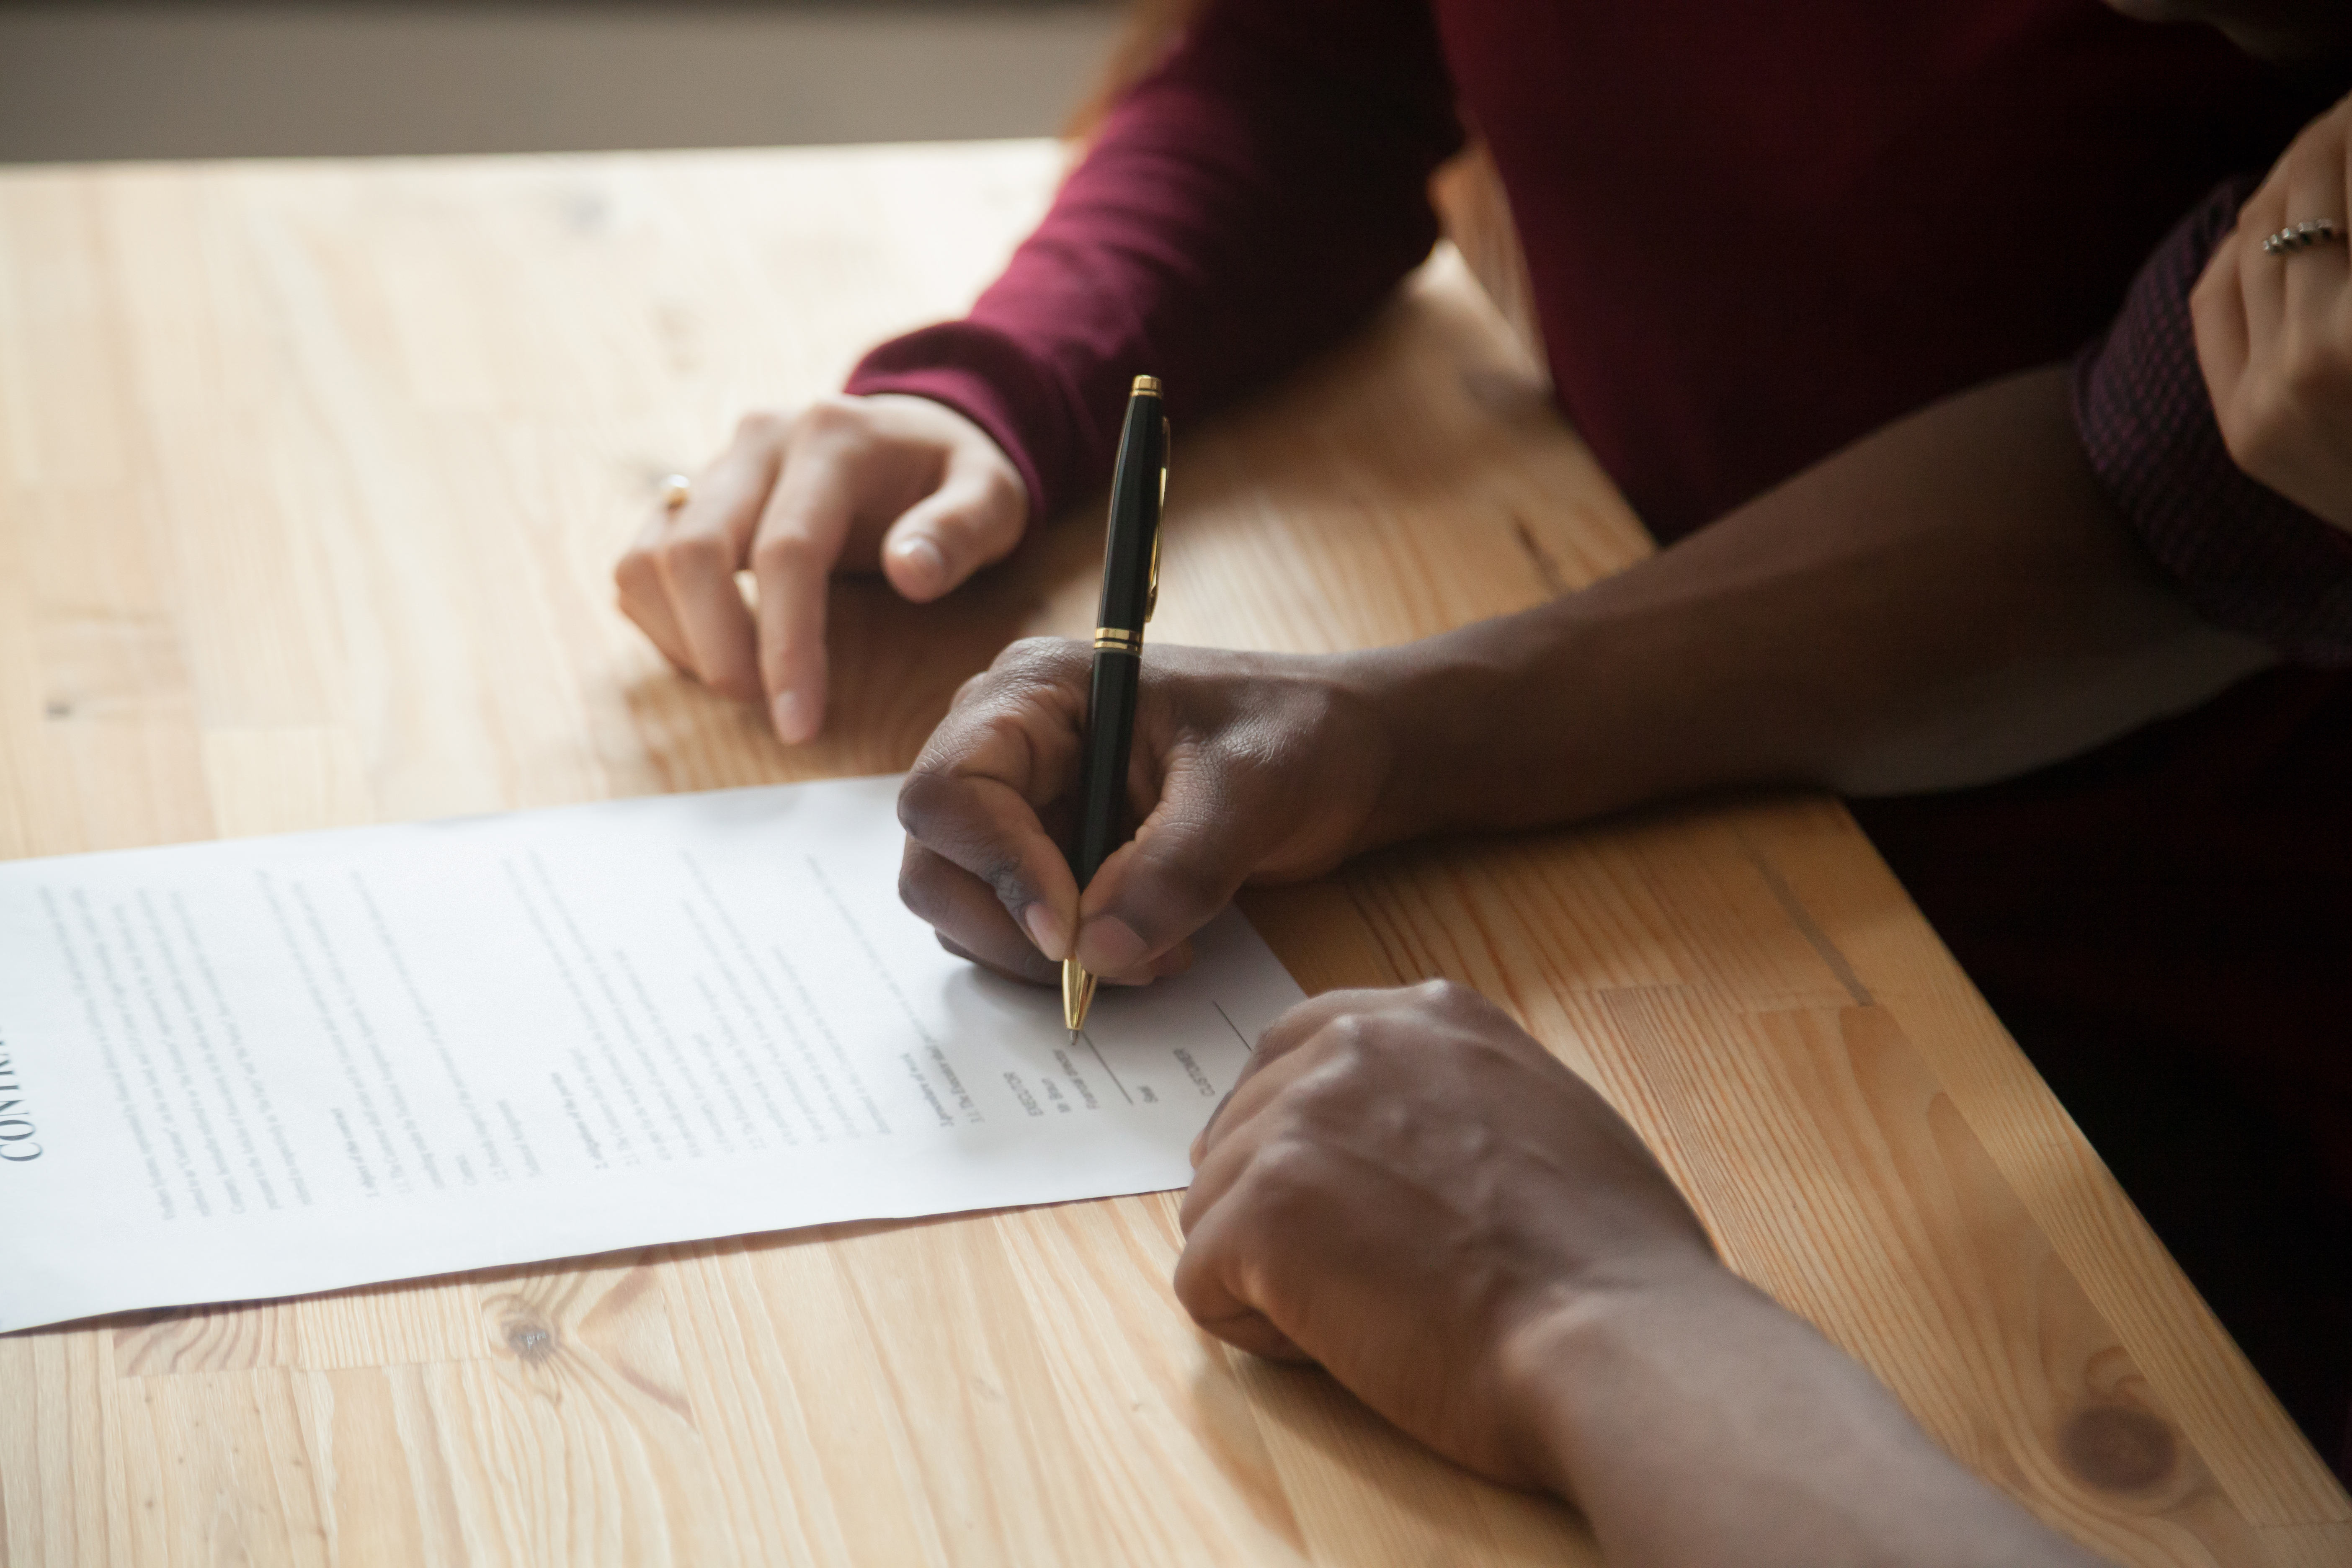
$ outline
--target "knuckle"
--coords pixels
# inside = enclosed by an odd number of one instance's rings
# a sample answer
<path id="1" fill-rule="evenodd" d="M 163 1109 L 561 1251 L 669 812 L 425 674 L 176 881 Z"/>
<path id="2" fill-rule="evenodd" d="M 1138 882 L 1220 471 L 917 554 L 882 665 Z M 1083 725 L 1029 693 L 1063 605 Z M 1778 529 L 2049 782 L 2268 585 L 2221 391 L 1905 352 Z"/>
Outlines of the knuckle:
<path id="1" fill-rule="evenodd" d="M 973 867 L 972 874 L 990 889 L 1001 904 L 1010 910 L 1030 901 L 1027 885 L 1016 856 L 1004 852 L 1003 847 L 976 837 L 967 838 L 964 845 Z"/>
<path id="2" fill-rule="evenodd" d="M 1372 1046 L 1375 1035 L 1373 1016 L 1367 1010 L 1352 1007 L 1339 1013 L 1327 1022 L 1322 1031 L 1322 1044 L 1328 1056 L 1348 1062 L 1360 1061 Z"/>
<path id="3" fill-rule="evenodd" d="M 1192 1226 L 1197 1226 L 1199 1217 L 1187 1204 L 1186 1214 L 1192 1217 L 1185 1231 L 1189 1241 L 1174 1269 L 1171 1287 L 1180 1305 L 1197 1321 L 1206 1321 L 1220 1304 L 1218 1275 L 1219 1253 L 1203 1241 L 1191 1239 Z"/>
<path id="4" fill-rule="evenodd" d="M 713 576 L 731 571 L 734 563 L 728 542 L 713 532 L 680 531 L 664 539 L 656 548 L 658 570 L 664 574 L 685 574 Z"/>
<path id="5" fill-rule="evenodd" d="M 1027 510 L 1025 488 L 1019 477 L 1008 465 L 993 465 L 987 469 L 980 480 L 978 506 L 984 521 L 999 524 L 1008 521 L 1018 524 Z"/>
<path id="6" fill-rule="evenodd" d="M 960 684 L 950 704 L 950 712 L 964 710 L 969 705 L 984 700 L 997 678 L 992 671 L 980 671 L 968 678 Z"/>
<path id="7" fill-rule="evenodd" d="M 898 801 L 898 821 L 914 842 L 900 868 L 901 899 L 919 913 L 910 889 L 937 907 L 944 907 L 950 885 L 961 872 L 979 879 L 1009 910 L 1027 901 L 1031 895 L 1017 846 L 1003 842 L 993 824 L 974 811 L 961 783 L 942 772 L 917 770 L 903 784 Z"/>
<path id="8" fill-rule="evenodd" d="M 988 721 L 982 712 L 958 706 L 935 728 L 909 771 L 899 797 L 900 821 L 913 833 L 919 822 L 925 836 L 948 813 L 960 807 L 963 795 L 962 776 L 969 763 L 992 738 Z"/>
<path id="9" fill-rule="evenodd" d="M 930 923 L 937 924 L 936 917 L 946 905 L 937 858 L 911 846 L 909 851 L 903 858 L 898 880 L 898 891 L 901 903 L 912 913 Z"/>
<path id="10" fill-rule="evenodd" d="M 794 532 L 775 532 L 761 535 L 754 543 L 750 562 L 756 577 L 788 577 L 822 573 L 831 564 L 817 543 L 804 535 Z"/>
<path id="11" fill-rule="evenodd" d="M 740 417 L 736 430 L 736 439 L 739 444 L 749 446 L 768 446 L 782 441 L 790 432 L 793 422 L 789 416 L 777 410 L 761 408 L 748 411 Z"/>
<path id="12" fill-rule="evenodd" d="M 849 432 L 863 429 L 868 422 L 870 412 L 860 399 L 843 394 L 833 394 L 817 399 L 803 410 L 796 423 L 796 434 L 816 439 L 837 438 Z"/>
<path id="13" fill-rule="evenodd" d="M 2303 342 L 2288 363 L 2289 384 L 2300 401 L 2312 404 L 2332 402 L 2343 396 L 2348 384 L 2352 386 L 2352 353 L 2332 336 L 2316 336 Z"/>
<path id="14" fill-rule="evenodd" d="M 1213 864 L 1188 847 L 1182 852 L 1171 852 L 1163 841 L 1138 845 L 1140 856 L 1152 870 L 1154 881 L 1178 908 L 1190 913 L 1222 904 L 1230 894 L 1224 868 Z"/>
<path id="15" fill-rule="evenodd" d="M 2301 401 L 2325 386 L 2328 372 L 2324 353 L 2305 337 L 2298 335 L 2288 345 L 2280 362 L 2280 388 L 2290 400 Z"/>
<path id="16" fill-rule="evenodd" d="M 1308 1224 L 1323 1207 L 1327 1185 L 1319 1150 L 1309 1141 L 1287 1131 L 1267 1140 L 1258 1150 L 1237 1186 L 1245 1199 L 1247 1212 L 1254 1220 L 1280 1229 Z"/>
<path id="17" fill-rule="evenodd" d="M 2193 286 L 2189 295 L 2192 315 L 2202 317 L 2210 314 L 2229 302 L 2231 291 L 2236 282 L 2234 269 L 2227 265 L 2228 246 L 2216 247 L 2211 258 Z"/>
<path id="18" fill-rule="evenodd" d="M 995 895 L 1000 904 L 1011 912 L 1030 901 L 1031 894 L 1029 884 L 1017 857 L 1000 855 L 996 859 L 983 865 L 976 873 Z"/>
<path id="19" fill-rule="evenodd" d="M 919 841 L 928 842 L 927 834 L 946 813 L 957 791 L 954 783 L 944 773 L 950 759 L 932 757 L 928 751 L 903 783 L 896 805 L 900 826 Z"/>
<path id="20" fill-rule="evenodd" d="M 1429 982 L 1420 989 L 1423 997 L 1424 1016 L 1437 1025 L 1441 1037 L 1474 1049 L 1499 1051 L 1507 1056 L 1519 1054 L 1530 1047 L 1541 1050 L 1511 1013 L 1474 987 L 1444 980 Z"/>
<path id="21" fill-rule="evenodd" d="M 1492 1005 L 1479 991 L 1448 978 L 1439 977 L 1423 982 L 1414 988 L 1416 998 L 1429 1009 L 1448 1016 L 1483 1015 L 1492 1010 Z"/>
<path id="22" fill-rule="evenodd" d="M 1055 683 L 1078 663 L 1078 645 L 1075 640 L 1047 637 L 1034 637 L 1019 639 L 1004 647 L 992 663 L 990 675 L 1010 680 L 1024 680 L 1038 683 Z"/>
<path id="23" fill-rule="evenodd" d="M 613 580 L 625 601 L 640 598 L 655 591 L 657 586 L 658 572 L 651 554 L 644 549 L 633 547 L 615 563 Z"/>

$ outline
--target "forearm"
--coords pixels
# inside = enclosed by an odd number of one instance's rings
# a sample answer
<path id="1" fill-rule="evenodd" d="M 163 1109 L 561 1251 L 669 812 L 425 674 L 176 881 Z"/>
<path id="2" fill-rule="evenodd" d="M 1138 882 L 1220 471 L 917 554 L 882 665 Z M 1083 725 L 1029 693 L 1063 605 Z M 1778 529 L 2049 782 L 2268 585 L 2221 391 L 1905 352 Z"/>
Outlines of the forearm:
<path id="1" fill-rule="evenodd" d="M 1516 1336 L 1507 1373 L 1523 1388 L 1529 1442 L 1551 1486 L 1584 1509 L 1612 1564 L 1831 1568 L 1846 1563 L 2084 1567 L 2097 1561 L 2051 1532 L 1958 1465 L 1920 1431 L 1884 1386 L 1806 1325 L 1716 1265 L 1692 1263 L 1690 1279 L 1665 1289 L 1585 1299 Z"/>
<path id="2" fill-rule="evenodd" d="M 2010 775 L 2076 753 L 2155 718 L 2195 705 L 2266 661 L 2259 646 L 2205 626 L 2144 553 L 2099 491 L 2074 435 L 2062 370 L 2025 374 L 1958 397 L 1876 434 L 1632 570 L 1535 610 L 1362 658 L 1358 667 L 1407 742 L 1370 841 L 1452 827 L 1514 826 L 1580 818 L 1646 801 L 1745 784 L 1806 784 L 1859 795 L 1957 787 Z"/>
<path id="3" fill-rule="evenodd" d="M 952 405 L 989 431 L 1022 468 L 1042 515 L 1107 479 L 1127 390 L 1139 371 L 1160 376 L 1177 424 L 1286 366 L 1354 326 L 1428 253 L 1438 231 L 1425 192 L 1429 174 L 1462 139 L 1431 16 L 1418 0 L 1218 0 L 1201 8 L 1174 52 L 1120 98 L 1046 216 L 963 321 L 926 329 L 877 348 L 851 375 L 851 392 L 911 392 Z"/>

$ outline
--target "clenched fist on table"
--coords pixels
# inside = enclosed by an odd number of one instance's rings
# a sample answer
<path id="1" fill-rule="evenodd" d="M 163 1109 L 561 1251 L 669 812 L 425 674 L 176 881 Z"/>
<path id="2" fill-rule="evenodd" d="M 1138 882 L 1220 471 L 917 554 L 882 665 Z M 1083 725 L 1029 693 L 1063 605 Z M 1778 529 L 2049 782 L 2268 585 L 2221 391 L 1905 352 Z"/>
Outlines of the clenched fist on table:
<path id="1" fill-rule="evenodd" d="M 1488 1001 L 1461 987 L 1439 982 L 1405 990 L 1331 992 L 1278 1019 L 1198 1142 L 1174 1290 L 1208 1331 L 1258 1354 L 1317 1362 L 1370 1406 L 1457 1462 L 1507 1483 L 1553 1490 L 1582 1506 L 1612 1564 L 2081 1564 L 2089 1561 L 1941 1453 L 1868 1373 L 1717 1261 L 1697 1220 L 1633 1131 L 1596 1092 Z"/>

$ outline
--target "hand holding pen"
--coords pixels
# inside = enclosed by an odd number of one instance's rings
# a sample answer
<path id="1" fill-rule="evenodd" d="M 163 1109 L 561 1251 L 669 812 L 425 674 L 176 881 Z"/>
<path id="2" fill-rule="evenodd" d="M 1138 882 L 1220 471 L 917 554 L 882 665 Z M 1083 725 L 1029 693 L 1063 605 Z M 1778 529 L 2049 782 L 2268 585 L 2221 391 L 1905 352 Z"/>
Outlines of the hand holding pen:
<path id="1" fill-rule="evenodd" d="M 1415 661 L 1405 649 L 1319 657 L 1158 646 L 1146 673 L 1137 654 L 1150 608 L 1167 437 L 1156 385 L 1146 377 L 1129 399 L 1111 510 L 1097 635 L 1089 641 L 1034 637 L 1006 647 L 987 673 L 966 684 L 909 773 L 898 809 L 909 836 L 900 879 L 901 897 L 950 950 L 998 972 L 1047 985 L 1068 980 L 1072 1004 L 1089 992 L 1091 976 L 1129 984 L 1181 972 L 1191 963 L 1189 937 L 1225 907 L 1244 882 L 1297 880 L 1329 870 L 1348 856 L 1418 831 L 1397 784 Z"/>
<path id="2" fill-rule="evenodd" d="M 1224 908 L 1244 882 L 1294 880 L 1327 872 L 1348 855 L 1412 834 L 1417 826 L 1392 789 L 1400 768 L 1398 680 L 1409 690 L 1414 660 L 1402 650 L 1318 657 L 1159 647 L 1147 675 L 1138 656 L 1153 599 L 1167 437 L 1156 383 L 1142 377 L 1129 399 L 1112 501 L 1101 605 L 1093 639 L 1030 638 L 1004 649 L 986 674 L 966 684 L 908 775 L 898 803 L 908 838 L 900 896 L 951 951 L 998 972 L 1043 984 L 1066 981 L 1066 1023 L 1078 1026 L 1095 978 L 1136 984 L 1190 966 L 1190 936 Z"/>

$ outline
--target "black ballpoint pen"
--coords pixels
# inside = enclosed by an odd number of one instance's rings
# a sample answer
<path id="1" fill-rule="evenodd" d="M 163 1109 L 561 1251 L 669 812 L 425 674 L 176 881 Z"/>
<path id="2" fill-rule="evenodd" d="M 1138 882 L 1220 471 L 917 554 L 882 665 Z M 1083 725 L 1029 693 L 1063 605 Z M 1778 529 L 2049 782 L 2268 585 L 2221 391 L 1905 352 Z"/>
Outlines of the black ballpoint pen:
<path id="1" fill-rule="evenodd" d="M 1167 477 L 1168 429 L 1157 378 L 1139 374 L 1132 384 L 1114 472 L 1087 722 L 1079 775 L 1080 824 L 1068 860 L 1081 894 L 1120 840 L 1145 626 L 1156 606 L 1160 555 L 1160 521 Z M 1084 1026 L 1097 981 L 1072 955 L 1062 965 L 1066 1024 L 1074 1033 Z"/>

